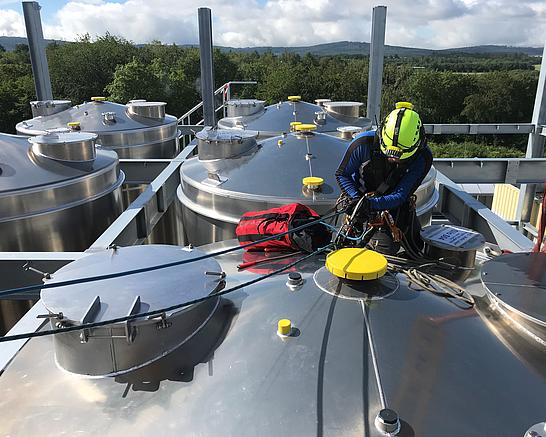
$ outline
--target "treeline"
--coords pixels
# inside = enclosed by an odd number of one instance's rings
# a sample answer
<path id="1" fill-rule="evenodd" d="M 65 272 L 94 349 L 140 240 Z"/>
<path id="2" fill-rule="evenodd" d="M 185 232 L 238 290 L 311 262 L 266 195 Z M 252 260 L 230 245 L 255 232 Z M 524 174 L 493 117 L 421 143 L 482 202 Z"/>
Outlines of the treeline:
<path id="1" fill-rule="evenodd" d="M 106 35 L 93 41 L 87 36 L 76 42 L 59 45 L 51 44 L 47 49 L 54 98 L 70 99 L 75 104 L 88 100 L 91 96 L 104 95 L 113 100 L 124 103 L 131 99 L 140 98 L 166 101 L 168 113 L 180 116 L 200 101 L 199 88 L 200 65 L 198 49 L 155 43 L 137 46 L 126 40 L 110 35 Z M 460 74 L 435 67 L 433 56 L 411 60 L 389 58 L 385 64 L 382 107 L 385 112 L 391 109 L 396 101 L 407 100 L 415 104 L 426 123 L 449 123 L 530 122 L 539 73 L 526 67 L 480 74 Z M 368 58 L 356 57 L 297 55 L 291 54 L 223 53 L 217 50 L 214 54 L 215 80 L 217 87 L 230 80 L 257 80 L 257 85 L 240 87 L 233 90 L 238 97 L 256 97 L 271 103 L 283 100 L 289 95 L 298 94 L 308 101 L 320 98 L 366 102 L 368 81 Z M 14 132 L 15 123 L 30 117 L 29 101 L 35 99 L 28 49 L 22 44 L 12 52 L 0 52 L 0 132 Z M 459 58 L 448 56 L 452 60 L 458 59 L 478 71 L 495 61 L 502 62 L 519 57 L 514 55 L 482 56 L 467 55 Z M 521 148 L 525 142 L 525 136 L 470 138 L 471 140 L 496 145 L 514 145 Z"/>

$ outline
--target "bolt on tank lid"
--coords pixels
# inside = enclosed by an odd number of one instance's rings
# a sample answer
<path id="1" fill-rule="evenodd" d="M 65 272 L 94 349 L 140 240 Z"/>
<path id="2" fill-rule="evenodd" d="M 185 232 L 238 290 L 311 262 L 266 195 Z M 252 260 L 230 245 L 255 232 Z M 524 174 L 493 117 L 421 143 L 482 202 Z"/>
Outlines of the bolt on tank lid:
<path id="1" fill-rule="evenodd" d="M 79 162 L 85 162 L 94 160 L 96 156 L 96 152 L 95 143 L 97 138 L 96 134 L 81 132 L 60 132 L 49 132 L 45 135 L 41 135 L 29 138 L 28 141 L 32 144 L 31 149 L 33 154 L 60 161 Z"/>

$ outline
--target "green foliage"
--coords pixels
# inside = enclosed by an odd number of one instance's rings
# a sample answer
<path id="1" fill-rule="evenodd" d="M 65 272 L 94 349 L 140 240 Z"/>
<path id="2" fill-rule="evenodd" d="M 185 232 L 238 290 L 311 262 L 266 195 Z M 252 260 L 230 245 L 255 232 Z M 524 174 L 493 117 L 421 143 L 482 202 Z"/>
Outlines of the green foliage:
<path id="1" fill-rule="evenodd" d="M 394 107 L 395 102 L 405 100 L 413 102 L 426 123 L 444 123 L 525 122 L 531 119 L 538 74 L 534 69 L 536 58 L 521 54 L 487 55 L 452 53 L 436 53 L 429 56 L 389 56 L 385 61 L 382 102 L 383 116 Z M 167 112 L 180 116 L 200 101 L 200 61 L 198 48 L 162 44 L 157 41 L 139 47 L 124 39 L 107 34 L 94 40 L 87 34 L 74 43 L 49 44 L 47 51 L 54 97 L 70 99 L 75 104 L 90 100 L 90 96 L 107 94 L 108 98 L 121 103 L 138 98 L 168 102 Z M 238 86 L 232 90 L 232 97 L 257 97 L 271 104 L 285 99 L 289 95 L 301 95 L 306 102 L 319 98 L 356 101 L 366 104 L 368 81 L 368 58 L 362 55 L 324 56 L 305 54 L 246 51 L 228 52 L 214 49 L 215 87 L 231 80 L 256 80 L 258 85 Z M 0 51 L 0 131 L 13 132 L 15 123 L 30 117 L 29 100 L 35 100 L 28 46 L 20 43 L 12 52 Z M 478 137 L 433 137 L 435 156 L 521 156 L 526 136 L 499 136 Z"/>

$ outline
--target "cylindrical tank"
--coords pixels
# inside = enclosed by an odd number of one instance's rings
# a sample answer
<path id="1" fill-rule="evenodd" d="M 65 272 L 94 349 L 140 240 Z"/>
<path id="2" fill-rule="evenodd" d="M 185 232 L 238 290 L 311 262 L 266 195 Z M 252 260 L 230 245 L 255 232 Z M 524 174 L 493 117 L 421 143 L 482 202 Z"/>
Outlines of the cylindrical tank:
<path id="1" fill-rule="evenodd" d="M 341 193 L 335 177 L 335 172 L 347 149 L 348 141 L 322 133 L 301 131 L 263 140 L 258 142 L 255 133 L 238 130 L 204 130 L 198 137 L 199 156 L 188 160 L 181 165 L 181 184 L 176 193 L 182 207 L 179 222 L 183 222 L 185 242 L 197 245 L 234 238 L 236 225 L 244 212 L 262 210 L 295 202 L 306 204 L 322 214 L 332 209 Z M 431 169 L 416 193 L 417 197 L 417 213 L 422 224 L 429 224 L 432 211 L 439 197 L 435 186 L 436 170 Z M 324 182 L 316 189 L 305 187 L 302 179 L 310 176 L 322 178 Z"/>
<path id="2" fill-rule="evenodd" d="M 516 328 L 544 323 L 543 293 L 546 255 L 513 254 L 497 260 L 480 273 L 494 297 L 488 300 L 477 269 L 461 286 L 479 302 L 473 309 L 454 299 L 421 290 L 402 273 L 386 273 L 382 278 L 365 281 L 344 281 L 325 270 L 325 255 L 316 255 L 260 282 L 259 276 L 297 261 L 300 255 L 240 272 L 237 267 L 247 256 L 239 251 L 222 256 L 127 277 L 46 291 L 44 303 L 50 306 L 52 322 L 67 326 L 158 310 L 156 318 L 142 317 L 113 325 L 29 340 L 6 367 L 0 377 L 0 433 L 7 435 L 32 435 L 46 424 L 49 434 L 125 435 L 330 436 L 401 437 L 540 436 L 545 418 L 543 396 L 546 389 L 544 334 Z M 58 280 L 87 276 L 89 268 L 109 273 L 180 260 L 237 245 L 233 240 L 186 252 L 178 248 L 143 246 L 94 253 L 60 270 Z M 224 275 L 227 289 L 256 281 L 222 296 L 213 296 L 199 303 L 161 313 L 161 308 L 208 296 Z M 65 372 L 94 373 L 109 372 L 111 363 L 136 367 L 120 375 L 91 378 Z M 528 277 L 534 263 L 536 278 Z M 83 301 L 68 298 L 81 293 Z M 514 322 L 524 314 L 530 320 Z M 54 311 L 64 310 L 61 320 Z M 214 268 L 205 276 L 203 269 Z"/>
<path id="3" fill-rule="evenodd" d="M 114 152 L 95 148 L 96 135 L 88 133 L 52 133 L 31 138 L 0 133 L 0 251 L 85 251 L 123 210 L 121 191 L 124 175 L 120 170 L 117 156 Z M 1 309 L 0 328 L 1 333 L 13 325 L 12 316 L 17 320 L 28 307 L 26 301 L 9 302 L 0 300 Z M 15 311 L 21 313 L 15 317 Z"/>
<path id="4" fill-rule="evenodd" d="M 300 96 L 289 96 L 288 100 L 264 107 L 263 100 L 249 99 L 231 100 L 227 102 L 227 116 L 218 122 L 218 127 L 225 129 L 240 129 L 257 131 L 260 139 L 279 135 L 291 131 L 291 123 L 315 123 L 317 132 L 339 135 L 337 128 L 344 126 L 356 126 L 363 130 L 371 129 L 371 120 L 359 116 L 359 107 L 363 104 L 356 102 L 332 102 L 328 99 L 317 99 L 318 105 L 302 101 Z"/>
<path id="5" fill-rule="evenodd" d="M 165 113 L 166 102 L 151 102 L 141 99 L 131 100 L 125 105 L 106 101 L 104 97 L 92 97 L 90 101 L 70 108 L 70 101 L 57 101 L 31 102 L 34 115 L 36 107 L 41 110 L 40 116 L 18 123 L 16 127 L 18 132 L 25 135 L 39 135 L 51 130 L 68 129 L 74 131 L 91 132 L 98 135 L 97 142 L 102 148 L 115 151 L 121 159 L 173 159 L 179 151 L 179 143 L 176 117 Z M 170 209 L 156 226 L 149 240 L 151 242 L 175 244 L 179 241 L 174 209 Z M 123 202 L 125 208 L 145 189 L 146 185 L 125 184 L 122 190 Z"/>
<path id="6" fill-rule="evenodd" d="M 98 135 L 97 143 L 106 149 L 114 150 L 120 158 L 140 159 L 151 158 L 172 158 L 177 154 L 179 147 L 176 117 L 165 114 L 165 103 L 136 100 L 130 102 L 126 105 L 106 101 L 103 97 L 93 97 L 91 101 L 49 114 L 44 113 L 32 119 L 23 121 L 16 125 L 17 132 L 24 135 L 41 135 L 52 129 L 67 128 L 80 131 L 91 132 Z M 32 102 L 32 107 L 47 108 L 53 106 L 47 102 Z M 60 107 L 56 104 L 55 109 Z"/>

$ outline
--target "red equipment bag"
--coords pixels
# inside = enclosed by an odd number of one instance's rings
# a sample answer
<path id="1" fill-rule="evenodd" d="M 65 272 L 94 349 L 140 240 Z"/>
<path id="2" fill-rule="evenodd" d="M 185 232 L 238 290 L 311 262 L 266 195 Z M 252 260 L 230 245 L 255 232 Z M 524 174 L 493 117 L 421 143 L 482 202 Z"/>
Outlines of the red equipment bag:
<path id="1" fill-rule="evenodd" d="M 263 211 L 247 212 L 242 216 L 236 229 L 236 234 L 241 245 L 243 245 L 288 231 L 309 222 L 317 220 L 321 217 L 312 209 L 302 204 L 295 203 Z M 302 251 L 310 252 L 329 243 L 332 233 L 321 222 L 295 233 L 288 234 L 248 247 L 247 250 L 258 251 Z"/>

